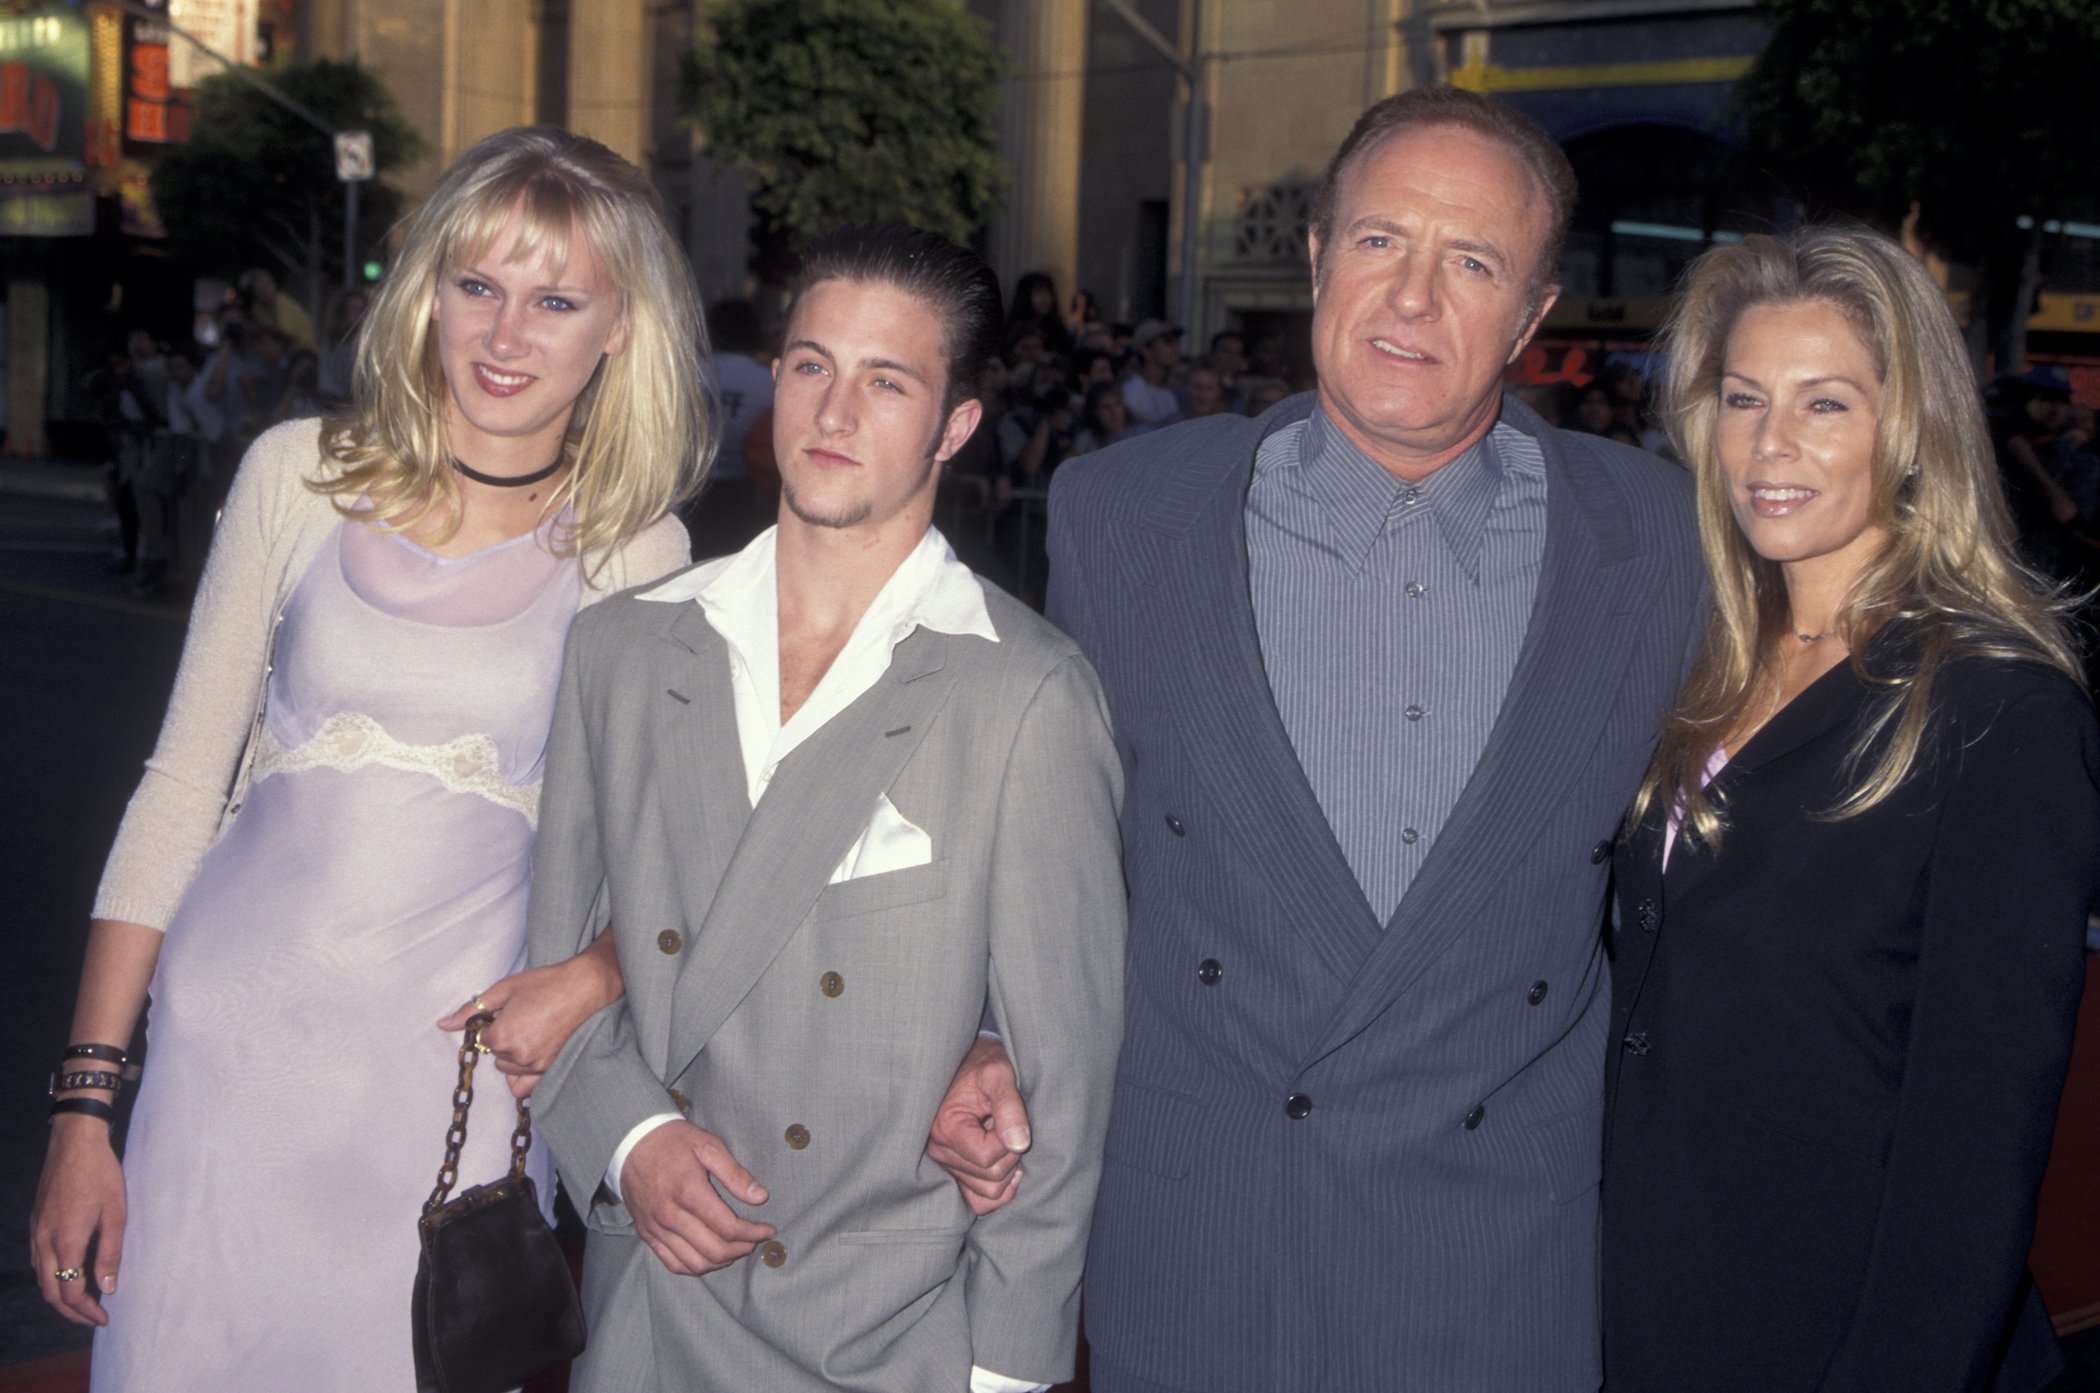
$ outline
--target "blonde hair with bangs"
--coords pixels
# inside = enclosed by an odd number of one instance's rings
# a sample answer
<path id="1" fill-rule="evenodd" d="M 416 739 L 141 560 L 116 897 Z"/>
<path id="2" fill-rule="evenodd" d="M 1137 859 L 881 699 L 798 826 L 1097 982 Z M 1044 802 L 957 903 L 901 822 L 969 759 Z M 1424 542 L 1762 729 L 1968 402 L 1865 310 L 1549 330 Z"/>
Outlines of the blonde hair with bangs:
<path id="1" fill-rule="evenodd" d="M 705 339 L 690 268 L 668 229 L 663 204 L 644 174 L 604 145 L 554 126 L 506 129 L 475 144 L 447 170 L 409 221 L 395 268 L 377 290 L 355 349 L 350 413 L 323 424 L 324 450 L 337 469 L 308 483 L 346 513 L 389 527 L 409 527 L 434 513 L 443 520 L 438 540 L 453 535 L 461 520 L 461 502 L 445 425 L 447 393 L 431 311 L 441 282 L 486 254 L 516 215 L 521 224 L 511 259 L 527 258 L 544 248 L 563 263 L 580 238 L 598 255 L 615 287 L 628 340 L 622 352 L 605 355 L 574 405 L 562 451 L 573 467 L 545 504 L 547 513 L 572 505 L 576 523 L 557 542 L 567 552 L 604 557 L 698 490 L 718 431 L 700 371 Z"/>
<path id="2" fill-rule="evenodd" d="M 1843 314 L 1878 367 L 1883 388 L 1872 459 L 1873 508 L 1889 539 L 1856 579 L 1835 620 L 1856 674 L 1881 694 L 1844 767 L 1850 789 L 1822 818 L 1854 817 L 1884 801 L 1915 769 L 1932 720 L 1931 691 L 1940 666 L 1957 657 L 2034 660 L 2055 667 L 2083 685 L 2083 670 L 2061 619 L 2068 602 L 2015 559 L 2013 526 L 2001 490 L 1984 413 L 1958 326 L 1939 286 L 1902 246 L 1866 229 L 1808 226 L 1782 237 L 1755 236 L 1710 250 L 1695 262 L 1663 340 L 1667 356 L 1662 402 L 1670 436 L 1697 482 L 1697 518 L 1714 600 L 1703 648 L 1631 807 L 1628 825 L 1636 827 L 1658 801 L 1684 800 L 1686 834 L 1717 847 L 1726 817 L 1701 786 L 1704 767 L 1717 743 L 1771 684 L 1766 655 L 1787 629 L 1788 599 L 1780 566 L 1757 554 L 1735 521 L 1715 442 L 1727 341 L 1745 311 L 1763 305 L 1824 303 Z M 1915 663 L 1905 672 L 1869 672 L 1863 661 L 1869 640 L 1890 621 L 1901 621 L 1915 639 Z"/>

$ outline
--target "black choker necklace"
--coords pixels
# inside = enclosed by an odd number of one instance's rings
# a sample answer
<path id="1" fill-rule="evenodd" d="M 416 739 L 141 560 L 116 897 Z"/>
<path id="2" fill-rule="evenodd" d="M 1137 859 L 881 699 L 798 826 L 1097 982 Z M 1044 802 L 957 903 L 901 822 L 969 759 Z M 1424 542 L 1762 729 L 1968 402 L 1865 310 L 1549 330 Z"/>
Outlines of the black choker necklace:
<path id="1" fill-rule="evenodd" d="M 487 474 L 471 467 L 455 457 L 451 460 L 453 468 L 461 475 L 475 482 L 491 487 L 508 488 L 524 487 L 544 481 L 561 469 L 566 460 L 560 457 L 540 470 L 517 476 L 504 476 Z"/>

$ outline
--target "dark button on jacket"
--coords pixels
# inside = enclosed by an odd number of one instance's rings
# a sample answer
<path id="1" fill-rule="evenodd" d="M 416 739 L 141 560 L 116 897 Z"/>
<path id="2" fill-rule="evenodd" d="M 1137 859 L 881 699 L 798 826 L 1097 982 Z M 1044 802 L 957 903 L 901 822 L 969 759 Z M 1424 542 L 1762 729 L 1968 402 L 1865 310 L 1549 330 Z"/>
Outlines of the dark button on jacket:
<path id="1" fill-rule="evenodd" d="M 1312 1110 L 1312 1100 L 1306 1095 L 1299 1093 L 1292 1093 L 1286 1100 L 1286 1115 L 1293 1120 L 1302 1120 L 1308 1116 Z"/>
<path id="2" fill-rule="evenodd" d="M 1205 959 L 1198 965 L 1197 974 L 1200 982 L 1206 986 L 1215 986 L 1222 978 L 1222 966 L 1216 959 Z"/>

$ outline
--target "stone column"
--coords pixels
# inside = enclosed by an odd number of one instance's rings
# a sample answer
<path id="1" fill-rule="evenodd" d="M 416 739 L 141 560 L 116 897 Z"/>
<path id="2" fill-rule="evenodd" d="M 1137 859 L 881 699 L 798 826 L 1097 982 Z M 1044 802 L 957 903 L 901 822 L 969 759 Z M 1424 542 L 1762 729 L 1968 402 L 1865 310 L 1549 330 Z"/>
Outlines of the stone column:
<path id="1" fill-rule="evenodd" d="M 1000 115 L 1000 152 L 1011 175 L 1002 210 L 992 225 L 991 260 L 1008 294 L 1020 276 L 1033 270 L 1050 273 L 1066 303 L 1076 287 L 1081 159 L 1087 39 L 1088 0 L 1000 0 L 997 35 L 1010 60 Z"/>
<path id="2" fill-rule="evenodd" d="M 569 37 L 568 125 L 572 130 L 598 140 L 643 169 L 650 168 L 651 75 L 648 16 L 644 0 L 592 0 L 587 4 L 572 4 Z"/>

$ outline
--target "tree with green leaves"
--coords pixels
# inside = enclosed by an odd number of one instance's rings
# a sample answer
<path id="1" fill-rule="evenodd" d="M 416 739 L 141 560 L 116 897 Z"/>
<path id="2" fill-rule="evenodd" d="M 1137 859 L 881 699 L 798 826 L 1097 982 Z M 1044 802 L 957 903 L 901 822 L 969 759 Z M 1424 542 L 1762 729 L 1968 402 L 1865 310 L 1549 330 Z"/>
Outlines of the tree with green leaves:
<path id="1" fill-rule="evenodd" d="M 994 212 L 1007 174 L 997 154 L 996 122 L 1003 58 L 987 25 L 967 12 L 959 0 L 704 0 L 702 13 L 709 30 L 686 61 L 687 109 L 712 155 L 737 167 L 751 184 L 761 273 L 778 270 L 782 253 L 824 230 L 851 220 L 907 221 L 966 243 Z"/>
<path id="2" fill-rule="evenodd" d="M 271 268 L 288 284 L 304 283 L 309 294 L 340 276 L 345 192 L 336 176 L 333 139 L 234 74 L 221 72 L 198 83 L 189 142 L 165 150 L 150 175 L 151 192 L 168 233 L 171 253 L 201 270 L 231 276 L 253 265 Z M 324 61 L 273 68 L 266 74 L 273 86 L 340 130 L 371 131 L 378 174 L 398 169 L 422 155 L 427 147 L 377 78 L 359 64 Z M 370 246 L 401 212 L 401 195 L 375 178 L 360 188 L 358 248 Z"/>
<path id="3" fill-rule="evenodd" d="M 1812 213 L 1842 211 L 1893 227 L 1914 217 L 1918 232 L 1953 258 L 1979 266 L 1971 345 L 1996 352 L 2001 367 L 2016 368 L 2024 352 L 2025 324 L 2039 280 L 2045 223 L 2088 215 L 2100 180 L 2100 85 L 2093 68 L 2100 51 L 2100 5 L 2090 0 L 1764 0 L 1773 27 L 1769 41 L 1738 90 L 1750 121 L 1753 149 L 1807 198 Z"/>

